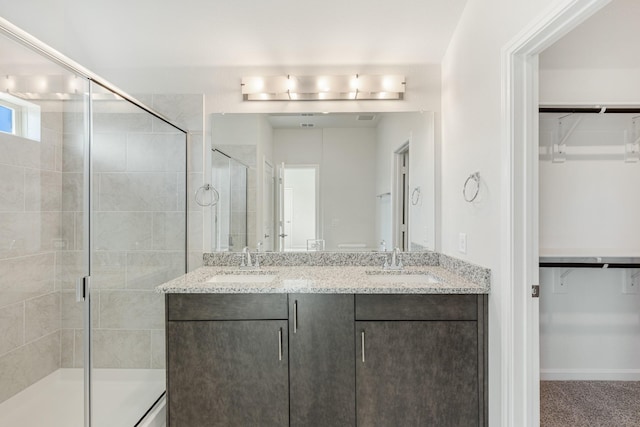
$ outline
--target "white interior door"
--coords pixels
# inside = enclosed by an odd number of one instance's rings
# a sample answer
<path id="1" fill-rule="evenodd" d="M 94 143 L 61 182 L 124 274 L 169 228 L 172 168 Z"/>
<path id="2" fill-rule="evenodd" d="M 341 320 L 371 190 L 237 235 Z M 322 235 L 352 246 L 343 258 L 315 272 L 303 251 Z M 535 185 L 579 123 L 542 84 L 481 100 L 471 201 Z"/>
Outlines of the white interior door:
<path id="1" fill-rule="evenodd" d="M 318 196 L 318 165 L 285 165 L 283 177 L 283 209 L 284 250 L 304 251 L 308 249 L 308 243 L 317 240 Z"/>
<path id="2" fill-rule="evenodd" d="M 397 247 L 404 251 L 409 250 L 409 141 L 394 153 L 394 183 L 392 196 L 393 204 L 393 211 L 392 215 L 393 227 L 393 248 Z"/>

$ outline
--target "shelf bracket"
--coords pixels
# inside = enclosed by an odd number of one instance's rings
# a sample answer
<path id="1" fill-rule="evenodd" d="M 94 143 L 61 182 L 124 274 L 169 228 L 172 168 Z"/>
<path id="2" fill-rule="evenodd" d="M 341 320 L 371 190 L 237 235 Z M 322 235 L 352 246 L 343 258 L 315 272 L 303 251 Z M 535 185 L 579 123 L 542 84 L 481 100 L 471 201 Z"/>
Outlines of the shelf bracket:
<path id="1" fill-rule="evenodd" d="M 638 294 L 640 287 L 640 269 L 629 269 L 624 272 L 623 281 L 623 288 L 622 290 L 623 294 Z"/>
<path id="2" fill-rule="evenodd" d="M 553 143 L 551 153 L 553 163 L 564 163 L 566 160 L 566 143 L 575 130 L 582 120 L 583 116 L 577 116 L 577 119 L 572 124 L 570 128 L 565 132 L 563 132 L 563 119 L 574 114 L 570 114 L 559 118 L 558 122 L 557 143 Z"/>
<path id="3" fill-rule="evenodd" d="M 637 128 L 636 123 L 636 117 L 632 121 L 632 127 L 631 136 L 629 139 L 629 133 L 625 131 L 625 162 L 630 163 L 636 163 L 640 161 L 640 133 Z"/>

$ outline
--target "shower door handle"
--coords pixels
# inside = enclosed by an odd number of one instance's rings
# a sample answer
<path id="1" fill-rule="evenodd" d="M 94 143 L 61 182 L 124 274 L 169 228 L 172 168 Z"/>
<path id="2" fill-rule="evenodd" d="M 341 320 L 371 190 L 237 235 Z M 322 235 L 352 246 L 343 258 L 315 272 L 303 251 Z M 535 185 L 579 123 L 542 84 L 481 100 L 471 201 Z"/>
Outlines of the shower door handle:
<path id="1" fill-rule="evenodd" d="M 281 233 L 283 234 L 279 234 L 279 237 L 284 238 L 288 236 L 287 234 Z"/>
<path id="2" fill-rule="evenodd" d="M 85 276 L 80 278 L 76 281 L 76 302 L 81 302 L 85 300 L 87 294 L 87 290 L 89 282 L 89 276 Z"/>

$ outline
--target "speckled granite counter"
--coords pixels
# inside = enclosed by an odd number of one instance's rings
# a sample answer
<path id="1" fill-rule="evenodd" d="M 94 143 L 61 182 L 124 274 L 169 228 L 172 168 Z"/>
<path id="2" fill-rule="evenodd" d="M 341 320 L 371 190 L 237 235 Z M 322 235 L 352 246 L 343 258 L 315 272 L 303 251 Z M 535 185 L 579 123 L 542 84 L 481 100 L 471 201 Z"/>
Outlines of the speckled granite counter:
<path id="1" fill-rule="evenodd" d="M 409 266 L 400 271 L 383 271 L 380 267 L 368 266 L 293 266 L 263 267 L 258 270 L 241 270 L 237 267 L 223 266 L 203 267 L 159 286 L 156 290 L 161 293 L 338 293 L 361 294 L 485 294 L 489 292 L 489 280 L 484 280 L 479 283 L 471 281 L 441 266 Z M 247 276 L 269 276 L 261 278 L 269 282 L 255 282 Z M 217 282 L 210 282 L 211 278 Z"/>

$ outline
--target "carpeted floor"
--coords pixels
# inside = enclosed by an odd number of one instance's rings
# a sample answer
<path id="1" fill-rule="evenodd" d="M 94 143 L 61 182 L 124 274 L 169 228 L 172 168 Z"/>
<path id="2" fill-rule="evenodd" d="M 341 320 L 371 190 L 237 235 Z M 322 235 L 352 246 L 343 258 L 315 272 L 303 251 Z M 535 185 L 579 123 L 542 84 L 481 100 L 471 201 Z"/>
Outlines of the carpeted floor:
<path id="1" fill-rule="evenodd" d="M 640 427 L 640 381 L 541 381 L 540 388 L 541 406 L 540 411 L 541 427 Z"/>

